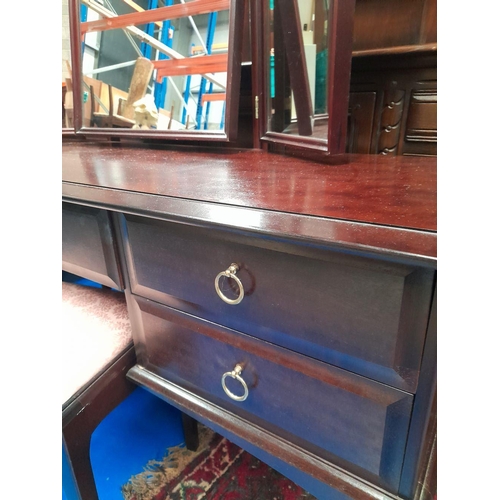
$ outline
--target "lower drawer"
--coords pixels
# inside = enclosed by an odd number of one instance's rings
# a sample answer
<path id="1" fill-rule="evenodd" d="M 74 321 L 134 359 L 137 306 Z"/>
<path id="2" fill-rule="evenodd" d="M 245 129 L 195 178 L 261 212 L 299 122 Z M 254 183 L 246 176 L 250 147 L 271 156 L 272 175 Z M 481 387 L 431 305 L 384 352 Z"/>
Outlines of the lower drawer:
<path id="1" fill-rule="evenodd" d="M 243 418 L 272 432 L 328 461 L 346 469 L 392 492 L 397 492 L 403 459 L 413 399 L 413 395 L 254 338 L 214 324 L 143 298 L 132 296 L 137 306 L 135 315 L 138 350 L 138 363 L 154 373 L 203 397 Z M 247 396 L 245 400 L 237 401 L 231 398 Z M 235 370 L 238 364 L 243 369 L 239 375 Z M 228 394 L 223 389 L 223 375 Z"/>

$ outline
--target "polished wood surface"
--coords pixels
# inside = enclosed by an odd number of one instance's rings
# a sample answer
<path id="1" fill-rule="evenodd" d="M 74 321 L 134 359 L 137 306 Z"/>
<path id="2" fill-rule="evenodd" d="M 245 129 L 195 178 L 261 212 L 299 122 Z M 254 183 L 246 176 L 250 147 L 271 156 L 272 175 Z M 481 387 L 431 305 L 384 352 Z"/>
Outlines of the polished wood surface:
<path id="1" fill-rule="evenodd" d="M 375 2 L 371 0 L 357 0 L 354 21 L 353 50 L 358 51 L 384 48 L 389 50 L 408 45 L 415 46 L 435 42 L 437 38 L 436 8 L 437 4 L 436 0 L 380 0 Z"/>
<path id="2" fill-rule="evenodd" d="M 359 257 L 293 244 L 279 244 L 268 239 L 250 237 L 219 230 L 132 216 L 124 216 L 123 228 L 131 292 L 248 334 L 404 390 L 415 393 L 434 278 L 434 270 Z M 238 306 L 227 305 L 215 292 L 214 278 L 233 262 L 240 266 L 237 276 L 243 284 L 245 296 Z M 235 299 L 237 294 L 230 287 L 232 280 L 220 279 L 225 295 Z"/>
<path id="3" fill-rule="evenodd" d="M 233 413 L 177 385 L 166 380 L 140 365 L 136 365 L 128 373 L 128 377 L 141 386 L 149 390 L 182 411 L 187 413 L 264 461 L 285 475 L 291 476 L 295 482 L 303 487 L 320 500 L 404 500 L 398 496 L 383 490 L 359 478 L 354 474 L 347 472 L 344 468 L 338 467 L 291 443 L 287 440 L 259 426 L 240 418 Z"/>
<path id="4" fill-rule="evenodd" d="M 358 153 L 380 154 L 390 156 L 401 155 L 437 156 L 437 54 L 434 50 L 427 52 L 374 57 L 370 56 L 359 57 L 353 60 L 351 81 L 348 153 Z"/>
<path id="5" fill-rule="evenodd" d="M 126 376 L 127 371 L 135 365 L 136 359 L 134 347 L 130 345 L 121 353 L 103 370 L 98 374 L 73 398 L 63 406 L 62 415 L 62 432 L 64 440 L 76 483 L 75 487 L 79 490 L 82 500 L 95 500 L 99 499 L 92 469 L 90 453 L 91 437 L 93 432 L 102 420 L 117 406 L 137 388 Z"/>
<path id="6" fill-rule="evenodd" d="M 74 183 L 124 191 L 138 192 L 245 207 L 308 215 L 435 232 L 437 228 L 436 159 L 409 157 L 386 158 L 370 155 L 352 155 L 332 160 L 332 164 L 256 151 L 214 151 L 134 148 L 101 146 L 96 144 L 64 143 L 62 153 L 62 183 Z"/>
<path id="7" fill-rule="evenodd" d="M 255 339 L 232 330 L 224 329 L 139 297 L 135 298 L 142 312 L 142 327 L 145 333 L 146 356 L 137 362 L 170 382 L 175 383 L 260 426 L 319 456 L 393 492 L 397 493 L 413 398 L 409 394 L 334 367 L 315 362 L 309 358 Z M 244 401 L 236 402 L 227 396 L 222 388 L 221 379 L 224 373 L 231 372 L 237 363 L 243 366 L 242 378 L 248 386 L 248 398 Z M 226 385 L 233 394 L 244 394 L 240 382 L 227 378 Z"/>
<path id="8" fill-rule="evenodd" d="M 62 208 L 62 269 L 68 272 L 112 288 L 123 289 L 122 277 L 117 260 L 116 243 L 109 212 L 99 209 L 63 203 Z"/>
<path id="9" fill-rule="evenodd" d="M 435 359 L 432 314 L 427 327 L 436 271 L 436 160 L 429 158 L 368 156 L 310 157 L 273 154 L 254 150 L 94 144 L 64 142 L 62 162 L 62 199 L 75 205 L 105 209 L 114 224 L 138 363 L 129 373 L 130 378 L 263 459 L 322 499 L 415 499 L 417 489 L 431 484 L 427 457 L 432 456 L 434 432 L 430 415 Z M 235 413 L 216 393 L 210 377 L 229 351 L 248 356 L 248 368 L 257 366 L 258 390 L 265 403 Z M 223 271 L 230 263 L 234 249 L 250 251 L 252 263 L 248 268 L 250 293 L 245 299 L 259 300 L 259 315 L 249 309 L 222 311 L 224 305 L 205 298 L 203 274 L 210 273 L 210 291 L 215 297 L 213 269 Z M 373 365 L 381 362 L 394 373 L 402 367 L 403 386 L 396 380 L 383 379 Z M 261 381 L 261 367 L 273 366 L 270 377 L 281 390 L 269 389 Z M 273 270 L 284 267 L 291 277 L 273 281 Z M 295 397 L 293 411 L 280 401 L 286 393 Z M 378 329 L 380 344 L 370 344 L 370 327 Z M 317 401 L 320 411 L 312 428 L 308 419 Z M 338 281 L 327 279 L 333 268 L 347 277 Z M 347 432 L 327 434 L 332 420 Z M 321 305 L 323 299 L 338 305 L 338 325 L 335 311 Z M 270 325 L 281 335 L 266 339 L 264 329 Z M 348 405 L 334 406 L 339 394 L 346 394 Z M 305 273 L 307 297 L 298 297 Z M 337 349 L 331 344 L 339 335 L 346 341 Z M 225 262 L 220 268 L 212 265 L 218 256 Z M 291 307 L 280 309 L 280 295 Z M 342 328 L 355 337 L 351 346 L 349 335 L 342 337 Z M 359 429 L 350 440 L 349 425 Z M 320 357 L 335 352 L 337 357 L 326 360 Z M 342 365 L 347 360 L 359 360 L 359 364 Z M 309 323 L 321 328 L 306 332 Z M 273 397 L 281 402 L 271 409 Z M 269 304 L 279 313 L 273 318 Z M 287 422 L 286 415 L 299 415 Z M 306 350 L 308 341 L 316 350 Z M 367 439 L 356 442 L 358 434 Z"/>
<path id="10" fill-rule="evenodd" d="M 329 48 L 329 53 L 327 86 L 328 128 L 328 147 L 330 152 L 334 154 L 344 153 L 346 149 L 347 133 L 347 124 L 350 72 L 356 2 L 355 0 L 337 0 L 332 2 L 332 12 L 330 25 L 328 30 Z"/>

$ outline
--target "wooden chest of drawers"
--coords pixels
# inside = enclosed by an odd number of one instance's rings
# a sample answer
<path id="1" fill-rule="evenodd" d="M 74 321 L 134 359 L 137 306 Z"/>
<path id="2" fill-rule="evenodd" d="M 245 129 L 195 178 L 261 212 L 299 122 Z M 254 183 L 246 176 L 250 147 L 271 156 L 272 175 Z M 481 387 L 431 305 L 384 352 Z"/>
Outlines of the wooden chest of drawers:
<path id="1" fill-rule="evenodd" d="M 207 179 L 207 186 L 189 185 L 183 164 L 197 177 L 203 172 L 181 153 L 169 152 L 176 166 L 166 170 L 153 153 L 147 158 L 151 178 L 136 179 L 131 158 L 141 151 L 101 150 L 99 163 L 92 163 L 92 151 L 80 146 L 78 158 L 67 152 L 63 200 L 105 210 L 117 241 L 138 362 L 129 374 L 131 379 L 216 430 L 287 475 L 320 499 L 429 499 L 435 417 L 435 228 L 423 220 L 433 220 L 426 195 L 433 186 L 412 191 L 404 187 L 418 171 L 434 175 L 432 159 L 378 161 L 363 174 L 363 159 L 350 168 L 369 197 L 371 168 L 383 177 L 384 209 L 374 204 L 371 216 L 382 220 L 368 221 L 368 209 L 362 220 L 347 220 L 349 211 L 354 219 L 356 195 L 346 204 L 347 192 L 356 192 L 355 176 L 348 183 L 342 180 L 347 167 L 332 166 L 307 175 L 308 165 L 293 165 L 269 155 L 266 182 L 287 176 L 299 195 L 287 184 L 285 192 L 303 207 L 293 210 L 282 200 L 281 209 L 256 195 L 246 206 L 233 200 L 232 181 L 238 176 L 240 189 L 258 193 L 260 156 L 251 157 L 240 172 L 238 160 L 221 154 L 212 171 L 220 184 L 218 193 Z M 120 167 L 120 175 L 98 184 L 82 180 L 90 170 L 104 168 L 106 156 Z M 334 185 L 331 206 L 341 197 L 345 203 L 328 214 L 325 185 Z M 404 230 L 391 223 L 399 215 L 407 213 Z M 392 205 L 397 207 L 392 215 L 389 201 L 400 188 L 402 193 Z M 253 161 L 255 178 L 244 175 Z M 302 193 L 305 185 L 314 193 L 309 198 Z M 229 184 L 220 183 L 224 169 Z M 393 175 L 392 186 L 386 180 Z"/>

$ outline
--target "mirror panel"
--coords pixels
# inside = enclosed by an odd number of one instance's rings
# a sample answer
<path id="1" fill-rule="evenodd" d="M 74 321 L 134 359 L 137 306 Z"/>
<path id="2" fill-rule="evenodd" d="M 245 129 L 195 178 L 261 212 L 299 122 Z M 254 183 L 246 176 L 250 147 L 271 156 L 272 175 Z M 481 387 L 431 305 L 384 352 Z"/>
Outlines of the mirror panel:
<path id="1" fill-rule="evenodd" d="M 311 138 L 326 144 L 328 139 L 328 97 L 327 86 L 328 64 L 328 25 L 330 10 L 330 0 L 266 0 L 269 31 L 267 36 L 268 44 L 267 50 L 269 78 L 268 113 L 267 131 L 305 138 Z"/>
<path id="2" fill-rule="evenodd" d="M 70 32 L 70 25 L 68 5 L 68 0 L 62 0 L 62 60 L 62 73 L 61 77 L 62 83 L 62 129 L 68 131 L 73 131 L 73 103 L 72 80 L 71 57 Z"/>
<path id="3" fill-rule="evenodd" d="M 307 149 L 333 154 L 356 153 L 394 155 L 398 154 L 435 155 L 437 139 L 436 108 L 437 97 L 436 76 L 436 0 L 261 0 L 263 24 L 260 53 L 264 102 L 260 108 L 264 118 L 259 134 L 274 150 L 282 150 L 286 147 Z"/>
<path id="4" fill-rule="evenodd" d="M 233 35 L 242 30 L 242 0 L 82 0 L 78 4 L 80 16 L 81 54 L 81 125 L 84 130 L 113 129 L 146 135 L 203 139 L 208 135 L 227 140 L 236 126 L 237 96 L 231 93 L 239 91 L 241 42 Z"/>

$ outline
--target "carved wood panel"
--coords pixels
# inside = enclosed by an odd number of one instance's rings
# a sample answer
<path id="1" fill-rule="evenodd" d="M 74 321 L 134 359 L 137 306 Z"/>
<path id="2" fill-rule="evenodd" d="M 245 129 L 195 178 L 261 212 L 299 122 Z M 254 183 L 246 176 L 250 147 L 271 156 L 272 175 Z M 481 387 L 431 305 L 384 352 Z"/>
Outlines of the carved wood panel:
<path id="1" fill-rule="evenodd" d="M 400 56 L 354 58 L 351 82 L 349 122 L 347 146 L 347 152 L 367 154 L 432 156 L 437 155 L 437 82 L 436 55 L 406 55 Z M 367 137 L 371 130 L 371 138 Z"/>

